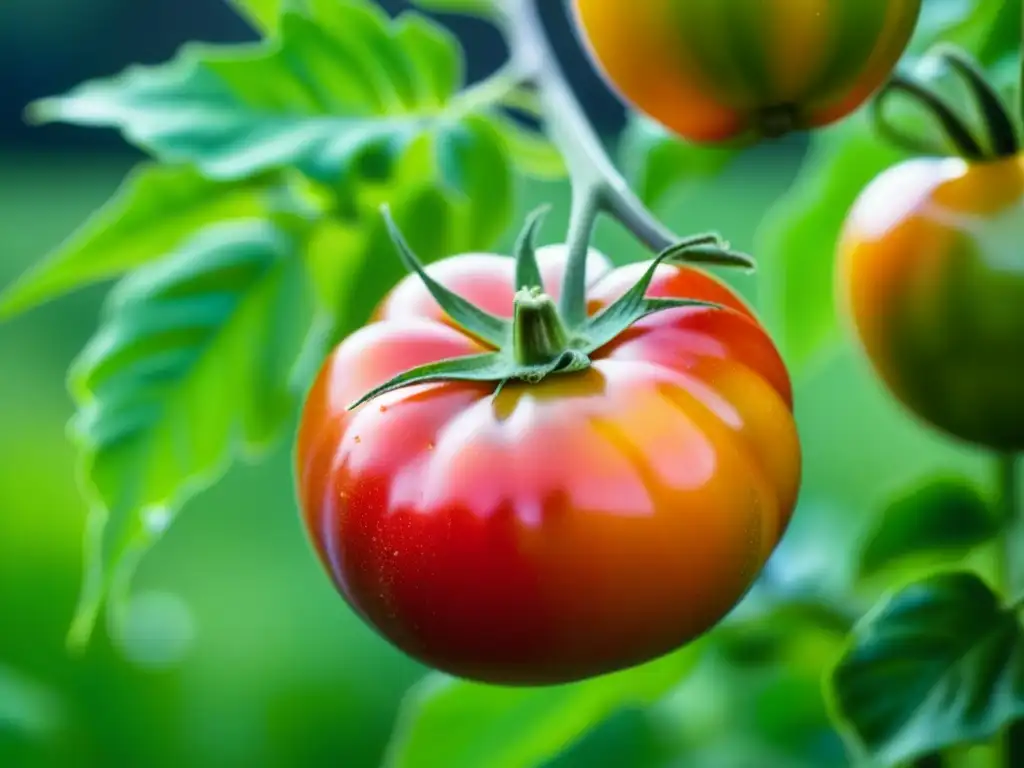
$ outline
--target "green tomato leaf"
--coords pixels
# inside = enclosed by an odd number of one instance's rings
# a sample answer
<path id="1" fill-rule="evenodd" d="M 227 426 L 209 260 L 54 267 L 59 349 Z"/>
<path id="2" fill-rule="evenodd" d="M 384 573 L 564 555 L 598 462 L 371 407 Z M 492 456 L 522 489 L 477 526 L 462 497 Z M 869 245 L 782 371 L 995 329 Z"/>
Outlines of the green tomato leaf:
<path id="1" fill-rule="evenodd" d="M 271 168 L 294 167 L 312 179 L 331 185 L 365 163 L 386 175 L 391 160 L 423 133 L 444 136 L 459 125 L 446 110 L 462 79 L 461 52 L 454 37 L 420 17 L 406 15 L 394 22 L 371 0 L 307 0 L 308 14 L 284 13 L 276 39 L 248 46 L 187 45 L 171 63 L 155 67 L 135 67 L 114 78 L 85 83 L 66 95 L 35 102 L 28 115 L 36 121 L 60 121 L 120 129 L 128 140 L 166 162 L 195 164 L 206 176 L 221 179 L 245 178 Z"/>
<path id="2" fill-rule="evenodd" d="M 100 329 L 72 367 L 69 384 L 78 408 L 69 430 L 80 454 L 80 475 L 91 509 L 87 540 L 85 584 L 69 640 L 74 646 L 86 642 L 103 601 L 111 588 L 123 590 L 139 556 L 165 530 L 184 501 L 214 482 L 235 455 L 253 456 L 278 436 L 295 406 L 287 379 L 300 342 L 289 321 L 302 315 L 305 288 L 296 236 L 266 221 L 250 220 L 210 226 L 165 260 L 141 269 L 122 281 L 109 295 Z"/>
<path id="3" fill-rule="evenodd" d="M 263 194 L 266 179 L 258 179 L 251 182 L 221 182 L 208 180 L 190 166 L 166 167 L 144 164 L 131 173 L 115 196 L 50 255 L 0 295 L 0 318 L 5 318 L 30 309 L 65 293 L 115 276 L 163 257 L 204 226 L 219 221 L 255 216 L 267 209 Z"/>
<path id="4" fill-rule="evenodd" d="M 389 768 L 480 768 L 519 768 L 544 764 L 608 717 L 626 708 L 653 704 L 675 688 L 694 668 L 701 646 L 700 642 L 643 666 L 575 684 L 540 688 L 509 688 L 481 685 L 432 673 L 411 691 L 403 706 L 385 764 Z"/>
<path id="5" fill-rule="evenodd" d="M 621 151 L 625 172 L 638 195 L 648 206 L 657 207 L 673 192 L 688 192 L 697 190 L 700 186 L 721 173 L 738 154 L 738 150 L 697 145 L 684 142 L 647 117 L 632 112 L 622 138 Z"/>
<path id="6" fill-rule="evenodd" d="M 392 177 L 383 181 L 363 180 L 348 185 L 344 191 L 350 204 L 347 215 L 324 220 L 311 240 L 307 256 L 323 315 L 323 343 L 329 346 L 367 321 L 377 303 L 406 273 L 378 209 L 386 202 L 398 227 L 407 234 L 411 247 L 424 264 L 454 254 L 487 249 L 510 226 L 514 208 L 512 177 L 496 131 L 484 117 L 465 118 L 456 130 L 460 140 L 445 153 L 449 163 L 465 166 L 461 177 L 452 166 L 447 170 L 452 180 L 465 186 L 463 191 L 437 184 L 436 141 L 424 135 L 399 157 Z"/>
<path id="7" fill-rule="evenodd" d="M 953 746 L 988 740 L 1006 725 L 1024 716 L 1024 636 L 1014 611 L 1001 606 L 998 596 L 976 575 L 966 571 L 934 575 L 905 587 L 886 600 L 854 629 L 851 645 L 834 670 L 831 681 L 835 709 L 852 749 L 885 765 L 894 765 Z"/>
<path id="8" fill-rule="evenodd" d="M 1021 0 L 927 0 L 924 5 L 913 47 L 918 52 L 937 39 L 942 39 L 979 55 L 986 64 L 1007 52 L 1006 46 L 1012 46 L 1015 52 L 1019 49 Z M 1013 36 L 1012 44 L 1008 39 Z"/>
<path id="9" fill-rule="evenodd" d="M 546 181 L 555 181 L 567 178 L 568 172 L 563 155 L 550 141 L 544 133 L 532 130 L 504 115 L 495 116 L 494 122 L 501 135 L 508 154 L 517 170 L 525 176 Z"/>
<path id="10" fill-rule="evenodd" d="M 896 499 L 880 515 L 860 554 L 860 576 L 870 576 L 908 557 L 960 555 L 991 540 L 1000 530 L 999 522 L 987 502 L 972 483 L 961 480 L 944 478 L 927 483 Z"/>
<path id="11" fill-rule="evenodd" d="M 416 234 L 415 248 L 425 262 L 454 253 L 487 249 L 507 230 L 513 211 L 513 186 L 508 145 L 490 106 L 458 97 L 463 78 L 461 53 L 452 35 L 420 15 L 406 13 L 391 21 L 371 0 L 305 0 L 303 13 L 285 11 L 277 37 L 256 45 L 228 47 L 190 46 L 168 66 L 132 69 L 117 78 L 85 84 L 63 97 L 40 101 L 30 109 L 37 118 L 119 127 L 129 139 L 165 161 L 187 160 L 208 178 L 232 180 L 264 175 L 272 169 L 295 167 L 306 179 L 326 220 L 306 260 L 317 279 L 322 311 L 318 326 L 322 332 L 309 354 L 365 321 L 372 307 L 402 275 L 401 265 L 391 257 L 377 209 L 387 201 L 400 224 Z M 329 243 L 345 246 L 330 252 L 320 247 Z"/>

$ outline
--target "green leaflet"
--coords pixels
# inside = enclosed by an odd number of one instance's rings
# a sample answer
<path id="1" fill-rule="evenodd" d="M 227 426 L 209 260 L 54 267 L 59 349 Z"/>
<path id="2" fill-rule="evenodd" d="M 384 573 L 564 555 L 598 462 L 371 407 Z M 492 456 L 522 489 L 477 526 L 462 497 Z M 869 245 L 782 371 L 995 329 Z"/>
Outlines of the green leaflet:
<path id="1" fill-rule="evenodd" d="M 851 646 L 840 660 L 831 678 L 835 709 L 853 749 L 882 765 L 891 766 L 956 745 L 989 740 L 1002 727 L 1024 716 L 1024 636 L 1014 610 L 1003 608 L 997 595 L 977 575 L 967 572 L 939 573 L 902 588 L 857 625 Z"/>
<path id="2" fill-rule="evenodd" d="M 377 164 L 393 159 L 405 146 L 424 133 L 443 135 L 459 126 L 446 120 L 445 108 L 462 83 L 461 53 L 454 39 L 440 27 L 410 13 L 393 22 L 369 0 L 309 0 L 307 14 L 285 12 L 277 37 L 256 45 L 226 47 L 187 45 L 171 63 L 156 67 L 135 67 L 114 78 L 85 83 L 63 96 L 35 102 L 28 112 L 32 119 L 119 128 L 128 140 L 166 162 L 195 164 L 205 175 L 221 179 L 244 178 L 269 169 L 290 166 L 323 183 L 337 183 L 370 155 Z"/>
<path id="3" fill-rule="evenodd" d="M 344 214 L 321 222 L 310 243 L 307 258 L 323 311 L 323 350 L 366 321 L 381 298 L 406 274 L 396 252 L 378 208 L 387 203 L 401 230 L 416 234 L 411 246 L 425 264 L 453 254 L 488 249 L 508 227 L 514 206 L 511 171 L 494 128 L 484 117 L 467 117 L 453 133 L 455 144 L 448 146 L 448 183 L 439 183 L 434 137 L 422 136 L 399 157 L 390 177 L 384 180 L 362 179 L 346 187 Z M 467 169 L 460 176 L 459 165 Z"/>
<path id="4" fill-rule="evenodd" d="M 312 190 L 296 180 L 293 167 L 309 178 L 322 220 L 306 259 L 321 292 L 320 350 L 366 320 L 372 307 L 403 273 L 384 248 L 377 207 L 389 202 L 402 225 L 415 224 L 417 252 L 427 261 L 456 253 L 489 248 L 506 230 L 513 212 L 513 183 L 505 125 L 485 102 L 466 108 L 457 94 L 463 80 L 461 53 L 452 35 L 420 15 L 406 13 L 391 21 L 371 0 L 309 0 L 287 7 L 275 38 L 256 45 L 226 47 L 190 46 L 167 66 L 131 68 L 120 76 L 79 86 L 68 95 L 35 103 L 29 112 L 37 118 L 119 127 L 128 138 L 165 162 L 186 162 L 195 168 L 195 198 L 182 193 L 171 169 L 149 170 L 154 181 L 138 182 L 84 229 L 85 245 L 74 239 L 68 247 L 84 251 L 70 255 L 63 251 L 12 290 L 9 312 L 32 305 L 67 289 L 157 257 L 206 223 L 260 212 L 235 202 L 230 181 L 252 178 L 251 185 L 273 173 L 287 180 L 274 194 L 303 198 Z M 278 4 L 238 1 L 251 12 L 269 19 Z"/>
<path id="5" fill-rule="evenodd" d="M 295 237 L 265 221 L 249 220 L 210 227 L 165 260 L 141 269 L 120 283 L 108 298 L 100 329 L 72 367 L 69 384 L 78 408 L 69 430 L 80 454 L 81 481 L 91 505 L 84 588 L 70 638 L 72 644 L 86 641 L 104 597 L 112 587 L 124 589 L 138 556 L 164 531 L 184 501 L 219 478 L 234 455 L 254 455 L 278 435 L 293 409 L 288 377 L 301 340 L 281 318 L 302 316 L 305 288 Z"/>
<path id="6" fill-rule="evenodd" d="M 494 124 L 500 133 L 509 155 L 517 170 L 526 176 L 542 180 L 555 181 L 565 179 L 568 173 L 564 158 L 559 151 L 547 138 L 543 133 L 527 128 L 508 116 L 495 115 Z"/>
<path id="7" fill-rule="evenodd" d="M 927 556 L 931 559 L 943 556 L 962 556 L 971 550 L 992 540 L 1002 528 L 995 512 L 973 484 L 961 479 L 938 478 L 919 486 L 893 500 L 878 516 L 860 552 L 860 576 L 870 576 L 902 561 L 915 557 Z"/>
<path id="8" fill-rule="evenodd" d="M 507 688 L 470 683 L 432 673 L 410 692 L 400 714 L 396 733 L 384 764 L 390 768 L 480 768 L 520 768 L 547 764 L 567 746 L 614 713 L 627 707 L 648 705 L 662 698 L 688 675 L 701 654 L 701 642 L 637 668 L 570 685 L 535 688 Z"/>
<path id="9" fill-rule="evenodd" d="M 80 287 L 113 277 L 161 258 L 201 228 L 213 222 L 255 216 L 267 209 L 263 192 L 269 180 L 261 177 L 248 182 L 222 182 L 207 180 L 192 167 L 145 164 L 135 169 L 112 199 L 94 214 L 56 250 L 0 295 L 0 318 L 23 312 Z"/>

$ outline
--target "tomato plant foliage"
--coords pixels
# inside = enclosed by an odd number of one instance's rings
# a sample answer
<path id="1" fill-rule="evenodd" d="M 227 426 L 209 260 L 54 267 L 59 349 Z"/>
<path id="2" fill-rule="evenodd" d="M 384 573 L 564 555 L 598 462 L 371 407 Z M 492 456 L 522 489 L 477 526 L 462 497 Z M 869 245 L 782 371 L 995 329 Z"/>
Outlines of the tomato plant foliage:
<path id="1" fill-rule="evenodd" d="M 859 746 L 889 766 L 954 745 L 985 740 L 1010 722 L 1024 716 L 1024 639 L 1015 606 L 1004 607 L 992 589 L 974 573 L 958 572 L 937 574 L 901 589 L 869 615 L 854 634 L 852 647 L 835 671 L 836 706 Z"/>
<path id="2" fill-rule="evenodd" d="M 58 248 L 0 295 L 0 316 L 11 317 L 90 284 L 116 279 L 92 339 L 70 368 L 69 386 L 77 411 L 69 431 L 79 456 L 81 486 L 90 506 L 84 587 L 70 638 L 84 643 L 110 592 L 114 620 L 133 568 L 191 497 L 216 482 L 235 459 L 256 460 L 284 434 L 329 347 L 366 321 L 373 308 L 403 274 L 378 207 L 384 202 L 425 263 L 456 253 L 490 249 L 511 233 L 517 176 L 562 179 L 566 161 L 542 133 L 511 115 L 536 112 L 535 96 L 499 74 L 467 86 L 459 43 L 440 23 L 417 11 L 390 18 L 371 0 L 228 0 L 263 36 L 257 43 L 229 46 L 187 44 L 168 64 L 130 69 L 31 105 L 30 119 L 115 129 L 148 155 L 113 198 Z M 973 573 L 956 572 L 926 577 L 894 591 L 856 626 L 828 682 L 832 707 L 853 750 L 890 765 L 985 737 L 1024 715 L 1024 648 L 1015 606 Z M 825 600 L 802 584 L 775 580 L 769 575 L 720 633 L 644 667 L 569 686 L 514 690 L 482 686 L 433 673 L 407 697 L 388 759 L 391 766 L 533 766 L 551 761 L 597 724 L 624 707 L 652 705 L 683 684 L 708 646 L 739 663 L 780 654 L 814 656 L 778 637 L 825 626 L 829 654 L 862 605 L 849 583 Z M 869 180 L 906 156 L 875 135 L 860 113 L 812 136 L 789 192 L 768 211 L 759 235 L 761 309 L 796 370 L 834 350 L 838 333 L 832 296 L 833 252 L 848 208 Z M 858 576 L 871 577 L 933 552 L 960 555 L 991 542 L 1003 526 L 987 500 L 966 482 L 941 480 L 907 492 L 879 513 L 859 554 Z M 1020 0 L 925 0 L 912 54 L 942 39 L 975 53 L 1000 83 L 1018 67 Z M 709 182 L 748 150 L 699 147 L 678 141 L 646 118 L 633 116 L 619 148 L 638 194 L 657 207 L 678 187 Z M 423 11 L 494 16 L 499 0 L 418 0 Z M 730 725 L 727 737 L 765 757 L 764 737 L 745 721 Z M 771 746 L 781 765 L 821 766 L 819 757 L 780 742 Z M 696 756 L 704 745 L 684 744 L 677 751 Z M 904 120 L 920 118 L 903 104 Z"/>
<path id="3" fill-rule="evenodd" d="M 82 85 L 68 94 L 31 105 L 34 120 L 114 127 L 159 162 L 140 165 L 117 195 L 51 256 L 6 291 L 2 312 L 12 315 L 86 284 L 134 271 L 112 296 L 99 333 L 72 371 L 72 389 L 81 408 L 72 430 L 83 457 L 85 491 L 95 505 L 94 542 L 107 541 L 104 558 L 93 548 L 80 630 L 85 632 L 99 586 L 136 546 L 155 537 L 183 500 L 218 477 L 235 448 L 267 439 L 281 424 L 255 424 L 254 418 L 280 422 L 293 414 L 279 379 L 298 359 L 299 347 L 270 343 L 269 335 L 312 300 L 308 360 L 317 360 L 331 342 L 365 319 L 370 302 L 358 305 L 359 292 L 380 295 L 396 278 L 397 266 L 376 260 L 385 238 L 376 207 L 386 199 L 425 259 L 491 245 L 507 229 L 512 211 L 511 141 L 524 141 L 523 129 L 498 110 L 498 98 L 480 99 L 463 87 L 461 51 L 445 29 L 412 12 L 390 20 L 373 2 L 329 0 L 276 14 L 271 4 L 244 5 L 273 34 L 262 42 L 243 46 L 187 46 L 167 65 L 131 68 L 118 77 Z M 256 359 L 264 353 L 282 355 L 273 365 Z M 102 560 L 108 575 L 101 580 L 94 567 Z M 295 378 L 292 395 L 309 383 Z M 524 138 L 541 147 L 539 134 Z"/>

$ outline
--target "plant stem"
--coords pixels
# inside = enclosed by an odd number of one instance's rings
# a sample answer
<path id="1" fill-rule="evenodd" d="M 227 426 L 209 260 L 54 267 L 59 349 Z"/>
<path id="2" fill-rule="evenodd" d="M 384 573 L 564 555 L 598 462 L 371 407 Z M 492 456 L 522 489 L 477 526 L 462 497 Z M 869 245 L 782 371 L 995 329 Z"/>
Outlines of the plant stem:
<path id="1" fill-rule="evenodd" d="M 452 98 L 446 107 L 444 113 L 446 118 L 453 121 L 478 111 L 490 109 L 506 100 L 524 83 L 524 79 L 517 66 L 510 62 L 484 79 L 466 88 Z"/>
<path id="2" fill-rule="evenodd" d="M 602 200 L 600 188 L 592 185 L 573 188 L 569 228 L 566 240 L 567 250 L 567 263 L 564 281 L 566 288 L 562 293 L 560 311 L 568 326 L 576 329 L 586 318 L 585 275 L 591 236 L 601 209 Z M 583 286 L 584 290 L 568 290 L 569 286 Z"/>
<path id="3" fill-rule="evenodd" d="M 659 222 L 634 193 L 610 159 L 565 77 L 545 33 L 538 9 L 539 0 L 503 0 L 500 21 L 511 48 L 511 65 L 537 86 L 546 127 L 551 139 L 565 158 L 573 188 L 573 213 L 568 241 L 570 257 L 561 301 L 564 318 L 572 327 L 585 317 L 585 278 L 588 243 L 600 212 L 610 213 L 651 251 L 661 252 L 681 239 Z"/>
<path id="4" fill-rule="evenodd" d="M 1013 453 L 1000 455 L 997 460 L 997 510 L 1004 525 L 1003 538 L 999 561 L 999 577 L 1002 582 L 1004 597 L 1008 602 L 1020 596 L 1024 580 L 1024 562 L 1020 554 L 1024 545 L 1024 511 L 1019 504 L 1020 480 L 1018 457 Z M 1012 723 L 998 738 L 997 747 L 993 753 L 993 764 L 999 768 L 1017 765 L 1024 745 L 1024 727 L 1019 723 Z"/>
<path id="5" fill-rule="evenodd" d="M 1001 554 L 1000 575 L 1008 599 L 1020 593 L 1022 586 L 1021 564 L 1015 556 L 1024 534 L 1024 515 L 1018 507 L 1019 477 L 1017 456 L 1013 454 L 999 455 L 997 462 L 997 495 L 996 500 L 999 515 L 1005 526 L 1004 545 Z"/>
<path id="6" fill-rule="evenodd" d="M 543 365 L 552 361 L 568 348 L 569 337 L 563 325 L 553 300 L 539 289 L 521 289 L 515 296 L 513 328 L 513 349 L 516 363 L 521 366 L 530 366 Z"/>

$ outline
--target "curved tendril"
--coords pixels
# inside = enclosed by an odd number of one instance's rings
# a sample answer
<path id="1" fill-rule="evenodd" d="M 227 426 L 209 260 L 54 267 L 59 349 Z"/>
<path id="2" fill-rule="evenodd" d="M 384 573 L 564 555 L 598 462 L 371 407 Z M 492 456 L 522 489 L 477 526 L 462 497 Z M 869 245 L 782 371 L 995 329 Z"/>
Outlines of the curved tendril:
<path id="1" fill-rule="evenodd" d="M 941 146 L 904 132 L 894 126 L 889 120 L 884 108 L 888 98 L 895 92 L 902 92 L 920 104 L 939 122 L 946 136 L 964 158 L 970 160 L 981 160 L 985 158 L 984 149 L 967 126 L 945 99 L 934 93 L 921 83 L 905 76 L 895 75 L 886 84 L 873 102 L 872 111 L 875 124 L 881 134 L 888 140 L 912 153 L 939 155 L 946 154 Z"/>
<path id="2" fill-rule="evenodd" d="M 991 148 L 998 157 L 1014 156 L 1020 148 L 1016 127 L 1005 106 L 1000 95 L 987 80 L 984 72 L 972 59 L 959 49 L 949 44 L 941 44 L 930 51 L 928 55 L 936 58 L 962 77 L 968 86 L 983 116 L 991 143 Z"/>

